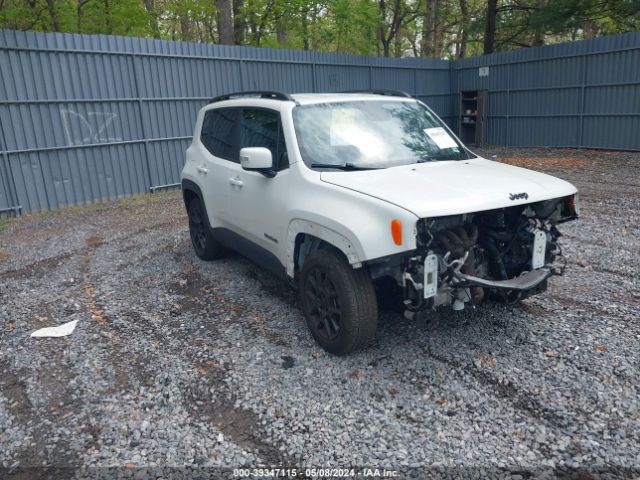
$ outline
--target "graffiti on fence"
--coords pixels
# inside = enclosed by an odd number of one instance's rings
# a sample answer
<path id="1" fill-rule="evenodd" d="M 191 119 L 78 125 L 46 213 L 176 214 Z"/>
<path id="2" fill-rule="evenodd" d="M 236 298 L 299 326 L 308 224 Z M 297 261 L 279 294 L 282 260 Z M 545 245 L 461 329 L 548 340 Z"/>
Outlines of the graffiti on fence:
<path id="1" fill-rule="evenodd" d="M 114 135 L 112 125 L 118 114 L 111 112 L 100 112 L 92 111 L 88 112 L 84 115 L 76 111 L 69 109 L 60 109 L 60 113 L 62 120 L 68 146 L 84 145 L 98 143 L 115 142 L 122 141 L 122 138 Z"/>

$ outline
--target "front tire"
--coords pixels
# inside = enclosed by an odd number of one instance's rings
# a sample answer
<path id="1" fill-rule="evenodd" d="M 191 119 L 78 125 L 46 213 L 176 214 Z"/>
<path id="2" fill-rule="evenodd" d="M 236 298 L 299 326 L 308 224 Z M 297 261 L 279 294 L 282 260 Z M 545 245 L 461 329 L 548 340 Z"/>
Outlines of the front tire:
<path id="1" fill-rule="evenodd" d="M 307 325 L 318 344 L 327 351 L 336 355 L 343 355 L 366 347 L 374 338 L 377 325 L 378 309 L 374 286 L 365 268 L 353 269 L 342 255 L 332 250 L 321 250 L 306 258 L 300 277 L 300 288 L 301 302 Z"/>
<path id="2" fill-rule="evenodd" d="M 201 200 L 197 196 L 189 202 L 188 211 L 190 236 L 196 255 L 203 260 L 210 261 L 222 257 L 224 252 L 222 246 L 213 238 Z"/>

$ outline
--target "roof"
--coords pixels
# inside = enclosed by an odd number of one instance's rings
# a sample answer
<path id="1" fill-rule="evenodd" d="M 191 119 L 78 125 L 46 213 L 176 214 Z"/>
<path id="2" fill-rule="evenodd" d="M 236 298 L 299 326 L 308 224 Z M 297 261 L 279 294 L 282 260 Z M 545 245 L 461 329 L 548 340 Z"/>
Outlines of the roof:
<path id="1" fill-rule="evenodd" d="M 211 100 L 209 104 L 232 101 L 241 105 L 252 104 L 256 102 L 269 104 L 274 102 L 294 102 L 298 105 L 309 105 L 325 103 L 370 100 L 382 100 L 389 97 L 398 99 L 411 100 L 411 96 L 407 93 L 394 90 L 374 90 L 331 93 L 299 93 L 292 95 L 285 93 L 268 90 L 257 90 L 255 91 L 249 91 L 230 93 L 223 95 L 219 95 Z"/>
<path id="2" fill-rule="evenodd" d="M 391 99 L 399 101 L 415 101 L 415 99 L 408 97 L 384 95 L 365 93 L 299 93 L 290 95 L 301 105 L 316 104 L 325 103 L 351 101 L 371 100 L 378 101 L 388 101 Z"/>

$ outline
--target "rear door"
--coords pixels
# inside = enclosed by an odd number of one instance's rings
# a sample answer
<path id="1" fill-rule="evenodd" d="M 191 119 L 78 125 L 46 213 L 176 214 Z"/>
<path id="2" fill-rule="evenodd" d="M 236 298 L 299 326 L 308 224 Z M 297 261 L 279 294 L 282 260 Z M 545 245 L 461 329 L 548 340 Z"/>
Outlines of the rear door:
<path id="1" fill-rule="evenodd" d="M 202 165 L 197 166 L 198 173 L 201 177 L 202 190 L 205 198 L 206 207 L 212 227 L 223 227 L 237 232 L 237 213 L 238 205 L 234 203 L 235 199 L 229 183 L 229 179 L 235 177 L 240 169 L 238 142 L 240 108 L 220 108 L 210 110 L 205 113 L 200 139 L 204 148 Z"/>

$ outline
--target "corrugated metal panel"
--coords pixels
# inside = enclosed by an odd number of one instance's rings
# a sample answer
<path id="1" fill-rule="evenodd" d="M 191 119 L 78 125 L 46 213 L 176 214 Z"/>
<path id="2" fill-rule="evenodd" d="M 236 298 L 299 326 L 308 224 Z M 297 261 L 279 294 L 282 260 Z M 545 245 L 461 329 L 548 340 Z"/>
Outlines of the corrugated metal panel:
<path id="1" fill-rule="evenodd" d="M 609 148 L 612 143 L 619 149 L 640 150 L 640 115 L 636 114 L 635 115 L 625 116 L 614 115 L 608 116 L 585 116 L 583 131 L 583 143 L 585 147 L 600 148 Z"/>
<path id="2" fill-rule="evenodd" d="M 332 92 L 365 89 L 371 88 L 371 69 L 367 66 L 346 66 L 324 65 L 316 65 L 317 78 L 316 83 L 318 92 Z"/>
<path id="3" fill-rule="evenodd" d="M 457 86 L 457 92 L 468 90 L 487 90 L 489 95 L 486 139 L 491 143 L 519 146 L 566 146 L 640 150 L 640 137 L 637 132 L 640 119 L 640 32 L 585 41 L 518 50 L 456 61 L 453 83 Z M 479 77 L 480 66 L 489 68 L 489 76 Z"/>
<path id="4" fill-rule="evenodd" d="M 146 170 L 144 145 L 139 143 L 129 143 L 50 151 L 39 151 L 10 155 L 10 160 L 13 170 L 18 192 L 18 199 L 24 210 L 28 212 L 52 209 L 70 205 L 96 202 L 123 197 L 146 191 L 148 187 L 148 174 Z"/>
<path id="5" fill-rule="evenodd" d="M 183 161 L 184 151 L 189 147 L 190 139 L 180 139 L 178 140 L 161 140 L 151 143 L 149 147 L 150 150 L 149 155 L 152 160 L 149 165 L 151 172 L 151 183 L 155 186 L 169 185 L 178 182 L 183 165 Z"/>
<path id="6" fill-rule="evenodd" d="M 537 146 L 552 145 L 560 147 L 576 146 L 578 142 L 579 119 L 575 117 L 511 117 L 509 120 L 509 144 L 512 146 Z"/>

